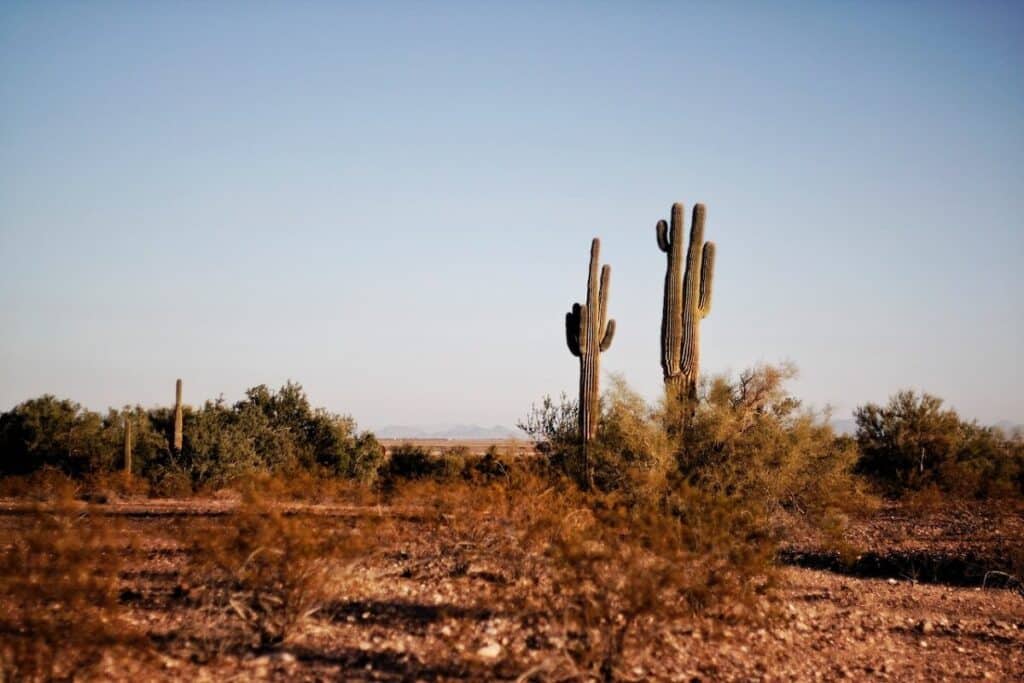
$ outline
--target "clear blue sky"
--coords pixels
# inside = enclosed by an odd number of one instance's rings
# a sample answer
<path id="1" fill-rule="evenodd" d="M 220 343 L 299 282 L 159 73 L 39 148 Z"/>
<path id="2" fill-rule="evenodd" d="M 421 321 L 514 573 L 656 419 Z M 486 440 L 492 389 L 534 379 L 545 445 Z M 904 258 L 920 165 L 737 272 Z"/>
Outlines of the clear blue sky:
<path id="1" fill-rule="evenodd" d="M 610 310 L 620 329 L 603 365 L 652 398 L 661 384 L 658 342 L 663 263 L 653 231 L 673 201 L 708 204 L 708 237 L 719 243 L 714 308 L 703 328 L 705 371 L 735 371 L 760 361 L 793 360 L 803 372 L 794 388 L 809 404 L 834 404 L 838 415 L 906 386 L 936 392 L 971 418 L 1024 420 L 1024 6 L 1020 3 L 381 3 L 5 2 L 0 17 L 0 409 L 47 391 L 93 406 L 170 403 L 176 376 L 185 378 L 186 398 L 239 397 L 246 386 L 299 380 L 317 404 L 352 414 L 364 425 L 457 422 L 513 424 L 542 393 L 574 390 L 577 366 L 564 345 L 563 312 L 584 294 L 588 240 L 598 234 L 613 272 Z"/>

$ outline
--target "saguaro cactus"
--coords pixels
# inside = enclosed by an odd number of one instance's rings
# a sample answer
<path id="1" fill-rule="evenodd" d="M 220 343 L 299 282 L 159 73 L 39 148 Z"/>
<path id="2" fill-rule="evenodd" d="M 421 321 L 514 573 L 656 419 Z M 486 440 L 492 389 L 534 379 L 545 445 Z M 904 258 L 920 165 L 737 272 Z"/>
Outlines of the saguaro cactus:
<path id="1" fill-rule="evenodd" d="M 656 225 L 657 245 L 667 256 L 661 336 L 661 360 L 666 386 L 679 396 L 695 400 L 699 369 L 700 343 L 700 321 L 709 314 L 711 308 L 715 247 L 713 242 L 704 243 L 705 206 L 701 204 L 694 205 L 684 271 L 683 256 L 684 206 L 676 202 L 671 208 L 671 226 L 661 219 Z"/>
<path id="2" fill-rule="evenodd" d="M 596 238 L 592 241 L 586 299 L 584 306 L 576 302 L 566 317 L 566 335 L 568 348 L 572 354 L 580 359 L 579 429 L 584 448 L 584 466 L 587 485 L 591 483 L 590 463 L 587 454 L 587 443 L 595 436 L 599 417 L 599 388 L 600 354 L 610 348 L 615 330 L 615 320 L 607 320 L 607 311 L 610 282 L 610 266 L 606 265 L 599 269 L 600 240 Z"/>
<path id="3" fill-rule="evenodd" d="M 177 378 L 176 385 L 176 399 L 174 413 L 173 450 L 180 453 L 182 449 L 183 439 L 182 435 L 183 429 L 182 387 L 182 380 Z"/>
<path id="4" fill-rule="evenodd" d="M 130 416 L 126 416 L 124 422 L 124 472 L 126 476 L 130 476 L 132 469 L 132 426 Z"/>

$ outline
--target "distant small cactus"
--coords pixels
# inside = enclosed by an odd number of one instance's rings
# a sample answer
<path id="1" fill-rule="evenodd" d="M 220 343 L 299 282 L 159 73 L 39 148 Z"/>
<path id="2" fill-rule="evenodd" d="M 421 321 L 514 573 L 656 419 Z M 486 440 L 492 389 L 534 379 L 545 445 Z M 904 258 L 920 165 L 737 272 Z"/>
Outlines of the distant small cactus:
<path id="1" fill-rule="evenodd" d="M 132 425 L 130 415 L 126 415 L 124 422 L 124 453 L 123 457 L 124 461 L 124 472 L 126 476 L 130 476 L 132 472 Z"/>
<path id="2" fill-rule="evenodd" d="M 589 487 L 592 483 L 592 476 L 587 448 L 587 444 L 596 434 L 599 417 L 599 405 L 600 353 L 607 350 L 611 345 L 615 330 L 615 321 L 607 319 L 607 310 L 610 285 L 610 266 L 606 265 L 599 270 L 600 241 L 596 237 L 592 242 L 586 300 L 584 305 L 574 304 L 565 319 L 567 344 L 571 353 L 580 358 L 579 430 L 584 449 L 584 476 Z"/>
<path id="3" fill-rule="evenodd" d="M 711 307 L 713 274 L 715 258 L 715 246 L 713 242 L 704 242 L 705 207 L 702 203 L 694 206 L 684 272 L 683 257 L 684 206 L 676 202 L 671 208 L 671 227 L 663 219 L 657 223 L 656 230 L 658 246 L 667 256 L 661 336 L 661 360 L 665 384 L 679 396 L 695 400 L 699 369 L 700 343 L 700 321 L 709 314 Z"/>
<path id="4" fill-rule="evenodd" d="M 176 385 L 176 399 L 174 413 L 173 447 L 174 451 L 180 453 L 183 445 L 183 419 L 182 396 L 182 380 L 177 378 Z"/>

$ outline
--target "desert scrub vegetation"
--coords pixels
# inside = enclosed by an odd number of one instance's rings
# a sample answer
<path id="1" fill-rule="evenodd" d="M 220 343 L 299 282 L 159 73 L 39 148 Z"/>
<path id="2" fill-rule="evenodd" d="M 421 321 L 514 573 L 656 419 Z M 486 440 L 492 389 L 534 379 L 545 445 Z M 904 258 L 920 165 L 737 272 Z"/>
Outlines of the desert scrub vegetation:
<path id="1" fill-rule="evenodd" d="M 857 445 L 860 451 L 856 469 L 871 479 L 888 495 L 899 496 L 912 493 L 918 498 L 925 496 L 984 499 L 989 498 L 1008 498 L 1024 496 L 1024 438 L 1020 433 L 1007 435 L 994 428 L 963 420 L 953 409 L 944 407 L 942 399 L 929 394 L 903 390 L 892 396 L 886 405 L 866 404 L 855 411 Z"/>
<path id="2" fill-rule="evenodd" d="M 522 680 L 620 680 L 629 674 L 621 667 L 628 656 L 643 651 L 645 644 L 664 637 L 679 620 L 695 615 L 725 614 L 730 619 L 763 619 L 768 613 L 767 601 L 774 578 L 774 540 L 761 520 L 740 500 L 686 486 L 670 499 L 641 500 L 619 492 L 605 493 L 580 488 L 556 470 L 523 470 L 485 484 L 466 481 L 407 480 L 398 485 L 392 503 L 419 510 L 423 526 L 407 528 L 396 542 L 406 563 L 402 576 L 431 582 L 463 578 L 483 586 L 478 608 L 513 616 L 536 643 L 554 653 L 524 675 Z"/>
<path id="3" fill-rule="evenodd" d="M 856 445 L 836 437 L 825 415 L 806 409 L 785 387 L 797 372 L 792 366 L 763 365 L 743 372 L 733 380 L 725 375 L 702 379 L 696 400 L 669 390 L 660 404 L 652 407 L 616 376 L 602 399 L 602 418 L 591 449 L 595 489 L 605 492 L 618 492 L 638 500 L 666 499 L 685 484 L 701 490 L 735 496 L 773 508 L 784 508 L 804 512 L 839 505 L 857 505 L 866 487 L 853 473 L 858 456 Z M 564 396 L 559 403 L 546 396 L 518 425 L 539 443 L 537 448 L 550 467 L 579 482 L 579 436 L 572 423 L 576 409 Z"/>
<path id="4" fill-rule="evenodd" d="M 676 503 L 686 500 L 686 513 L 660 505 L 631 503 L 613 494 L 585 494 L 574 500 L 561 499 L 546 515 L 536 516 L 531 532 L 541 545 L 553 592 L 545 598 L 546 608 L 556 612 L 561 656 L 548 661 L 542 667 L 547 676 L 568 676 L 575 679 L 621 680 L 630 676 L 622 667 L 629 647 L 637 649 L 667 635 L 669 627 L 683 617 L 714 612 L 733 618 L 763 618 L 767 613 L 760 604 L 772 585 L 774 544 L 754 517 L 737 510 L 736 501 L 710 498 L 693 488 L 678 493 Z M 527 602 L 539 596 L 527 593 Z M 534 603 L 535 609 L 544 609 L 541 603 Z"/>
<path id="5" fill-rule="evenodd" d="M 145 642 L 127 619 L 118 599 L 118 576 L 124 552 L 118 524 L 64 498 L 58 498 L 54 506 L 32 517 L 28 529 L 3 541 L 0 556 L 0 680 L 48 681 L 89 678 L 104 654 L 129 649 L 138 657 L 147 651 Z"/>
<path id="6" fill-rule="evenodd" d="M 47 395 L 21 403 L 0 416 L 0 475 L 27 475 L 44 468 L 52 468 L 77 478 L 101 475 L 123 469 L 125 425 L 131 423 L 133 470 L 157 494 L 182 495 L 197 489 L 217 489 L 240 479 L 263 473 L 288 475 L 315 470 L 319 475 L 371 482 L 383 458 L 383 449 L 370 432 L 360 432 L 352 418 L 312 407 L 300 385 L 290 382 L 275 392 L 262 385 L 248 389 L 244 399 L 229 406 L 223 399 L 206 402 L 197 409 L 182 407 L 182 449 L 173 448 L 175 412 L 172 408 L 144 409 L 138 406 L 109 411 L 105 417 L 81 407 L 78 403 Z"/>
<path id="7" fill-rule="evenodd" d="M 373 520 L 363 520 L 360 526 L 354 526 L 306 514 L 289 514 L 275 499 L 250 491 L 240 506 L 223 519 L 201 527 L 187 527 L 183 533 L 193 558 L 189 571 L 189 585 L 206 587 L 199 592 L 202 609 L 210 614 L 213 624 L 227 615 L 242 626 L 243 634 L 237 641 L 241 646 L 264 650 L 282 645 L 307 620 L 344 592 L 353 564 L 370 548 L 366 528 Z M 232 639 L 221 634 L 208 650 L 222 649 L 232 645 Z"/>

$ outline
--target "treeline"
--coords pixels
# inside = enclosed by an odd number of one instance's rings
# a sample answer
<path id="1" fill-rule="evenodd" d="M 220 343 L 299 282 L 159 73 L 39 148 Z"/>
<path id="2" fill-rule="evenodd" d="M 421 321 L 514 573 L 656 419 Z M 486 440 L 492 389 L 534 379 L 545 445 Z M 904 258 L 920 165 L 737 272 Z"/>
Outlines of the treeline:
<path id="1" fill-rule="evenodd" d="M 764 366 L 743 373 L 738 378 L 714 377 L 701 382 L 696 407 L 662 404 L 651 406 L 617 380 L 601 399 L 601 424 L 589 448 L 591 476 L 597 489 L 659 498 L 683 485 L 699 485 L 732 494 L 768 496 L 773 502 L 799 508 L 826 507 L 843 498 L 855 500 L 857 490 L 871 490 L 895 497 L 924 491 L 962 498 L 1024 497 L 1024 437 L 963 419 L 934 395 L 900 391 L 884 405 L 867 404 L 855 410 L 856 434 L 837 437 L 825 417 L 806 410 L 784 387 L 795 371 L 789 367 Z M 172 448 L 174 415 L 171 407 L 129 407 L 100 414 L 71 401 L 48 395 L 26 401 L 0 415 L 0 475 L 27 475 L 46 468 L 77 478 L 113 473 L 124 469 L 125 424 L 132 424 L 132 473 L 155 493 L 172 495 L 219 488 L 253 476 L 302 474 L 390 486 L 401 479 L 482 480 L 512 476 L 516 467 L 541 467 L 584 483 L 576 401 L 547 399 L 519 424 L 536 441 L 540 458 L 525 464 L 495 452 L 477 459 L 457 447 L 437 457 L 416 446 L 401 446 L 389 457 L 371 432 L 359 431 L 353 418 L 312 407 L 301 386 L 290 382 L 275 392 L 262 385 L 249 389 L 239 402 L 207 401 L 197 409 L 185 405 L 182 449 Z"/>
<path id="2" fill-rule="evenodd" d="M 173 408 L 128 407 L 101 415 L 74 402 L 48 395 L 26 401 L 0 415 L 0 475 L 24 475 L 49 467 L 75 478 L 123 470 L 126 424 L 131 424 L 132 473 L 156 486 L 156 490 L 177 493 L 226 485 L 240 478 L 262 473 L 285 475 L 301 471 L 314 471 L 323 475 L 365 480 L 373 478 L 385 455 L 382 447 L 371 432 L 359 432 L 353 418 L 313 408 L 299 384 L 289 382 L 276 392 L 261 384 L 246 391 L 244 399 L 229 405 L 222 399 L 208 401 L 198 408 L 184 407 L 182 448 L 179 453 L 173 449 Z"/>

